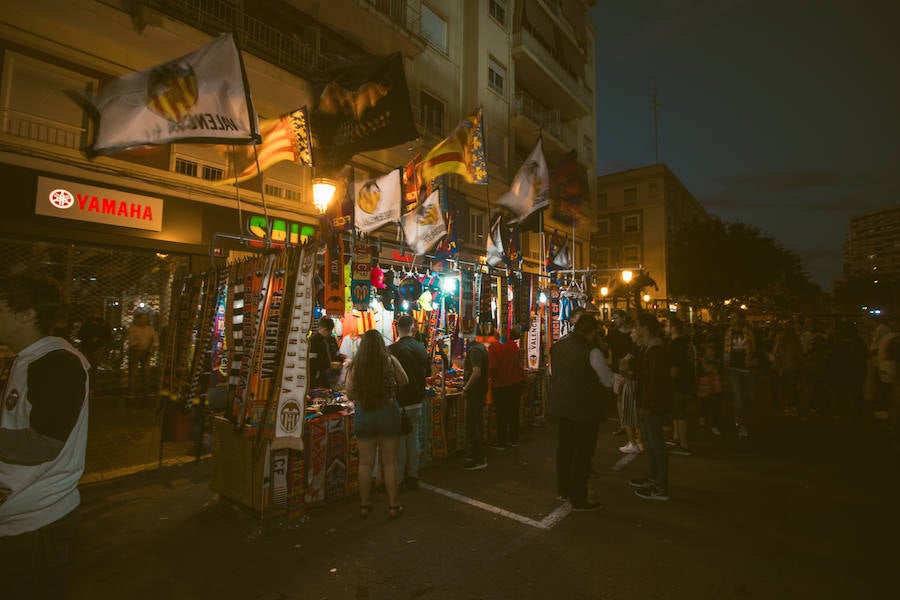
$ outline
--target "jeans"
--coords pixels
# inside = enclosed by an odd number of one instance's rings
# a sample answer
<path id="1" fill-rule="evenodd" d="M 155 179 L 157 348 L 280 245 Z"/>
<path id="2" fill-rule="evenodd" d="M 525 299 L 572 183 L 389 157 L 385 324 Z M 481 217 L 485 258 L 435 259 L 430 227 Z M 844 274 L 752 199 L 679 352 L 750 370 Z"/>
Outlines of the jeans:
<path id="1" fill-rule="evenodd" d="M 664 416 L 651 414 L 641 419 L 641 430 L 648 453 L 648 476 L 660 490 L 668 491 L 668 453 L 663 435 Z"/>
<path id="2" fill-rule="evenodd" d="M 729 368 L 728 372 L 729 384 L 734 405 L 734 410 L 735 424 L 739 427 L 743 427 L 745 423 L 746 414 L 752 401 L 755 390 L 755 376 L 752 371 Z"/>
<path id="3" fill-rule="evenodd" d="M 486 393 L 466 393 L 465 400 L 466 458 L 477 463 L 481 463 L 485 461 L 485 457 L 483 433 L 483 416 L 486 398 Z"/>
<path id="4" fill-rule="evenodd" d="M 404 408 L 412 424 L 412 429 L 410 433 L 404 436 L 401 436 L 398 454 L 398 475 L 401 481 L 408 477 L 417 479 L 419 472 L 419 464 L 420 452 L 419 435 L 421 426 L 423 403 L 415 404 Z"/>
<path id="5" fill-rule="evenodd" d="M 493 396 L 497 414 L 497 444 L 504 446 L 508 443 L 518 444 L 519 426 L 519 410 L 523 381 L 509 386 L 493 388 Z"/>
<path id="6" fill-rule="evenodd" d="M 560 418 L 557 422 L 557 450 L 556 454 L 557 472 L 557 488 L 560 495 L 569 498 L 574 505 L 584 504 L 588 502 L 588 485 L 599 425 L 596 421 L 586 420 L 577 421 Z"/>
<path id="7" fill-rule="evenodd" d="M 5 600 L 40 600 L 61 599 L 66 597 L 67 579 L 67 568 L 69 560 L 69 546 L 78 524 L 78 508 L 56 521 L 36 530 L 12 536 L 0 537 L 0 596 Z"/>

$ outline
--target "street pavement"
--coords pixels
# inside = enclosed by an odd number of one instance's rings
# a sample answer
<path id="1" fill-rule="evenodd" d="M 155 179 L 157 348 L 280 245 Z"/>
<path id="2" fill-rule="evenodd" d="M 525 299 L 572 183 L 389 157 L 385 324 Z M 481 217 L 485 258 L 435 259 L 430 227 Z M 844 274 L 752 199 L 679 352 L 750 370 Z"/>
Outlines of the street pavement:
<path id="1" fill-rule="evenodd" d="M 670 456 L 672 501 L 665 503 L 635 498 L 626 479 L 642 475 L 646 458 L 624 459 L 610 422 L 601 431 L 591 485 L 594 499 L 605 504 L 602 512 L 574 513 L 555 499 L 552 427 L 526 429 L 519 448 L 489 453 L 487 470 L 463 472 L 460 459 L 447 460 L 422 471 L 423 489 L 402 495 L 407 512 L 396 521 L 389 520 L 385 493 L 376 494 L 374 512 L 361 521 L 355 496 L 309 511 L 307 520 L 295 527 L 267 530 L 209 490 L 209 461 L 165 469 L 83 487 L 81 523 L 73 549 L 71 598 L 188 599 L 426 599 L 491 600 L 495 599 L 766 598 L 895 598 L 892 581 L 898 561 L 898 451 L 889 444 L 883 422 L 816 419 L 805 421 L 775 419 L 755 431 L 749 443 L 740 443 L 729 430 L 720 439 L 697 430 L 693 457 Z"/>

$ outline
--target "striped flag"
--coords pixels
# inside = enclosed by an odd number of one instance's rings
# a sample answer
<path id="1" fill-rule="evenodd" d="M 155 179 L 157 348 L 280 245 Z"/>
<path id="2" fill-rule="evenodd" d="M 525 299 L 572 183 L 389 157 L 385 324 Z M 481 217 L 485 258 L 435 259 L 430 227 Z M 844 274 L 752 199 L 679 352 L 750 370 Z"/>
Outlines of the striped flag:
<path id="1" fill-rule="evenodd" d="M 250 96 L 242 60 L 232 34 L 223 34 L 195 52 L 143 71 L 128 74 L 105 85 L 93 102 L 99 116 L 97 131 L 92 148 L 95 153 L 112 153 L 137 146 L 170 144 L 174 142 L 199 143 L 253 144 L 260 142 L 259 127 Z"/>
<path id="2" fill-rule="evenodd" d="M 302 107 L 276 119 L 260 119 L 260 130 L 263 142 L 256 147 L 256 155 L 245 150 L 241 158 L 235 160 L 234 170 L 238 171 L 237 180 L 242 181 L 257 175 L 257 157 L 260 172 L 279 162 L 288 161 L 305 166 L 313 166 L 312 151 L 308 117 L 306 107 Z"/>
<path id="3" fill-rule="evenodd" d="M 478 107 L 465 119 L 459 123 L 452 134 L 434 147 L 425 157 L 422 162 L 423 179 L 429 180 L 445 174 L 457 173 L 463 176 L 471 184 L 488 184 L 488 179 L 485 156 L 482 106 Z"/>

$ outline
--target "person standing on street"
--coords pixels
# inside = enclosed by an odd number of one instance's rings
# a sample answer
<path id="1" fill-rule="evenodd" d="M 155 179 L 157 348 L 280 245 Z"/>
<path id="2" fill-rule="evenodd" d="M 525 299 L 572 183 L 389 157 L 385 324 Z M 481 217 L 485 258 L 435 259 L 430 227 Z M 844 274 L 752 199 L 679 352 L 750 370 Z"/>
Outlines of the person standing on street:
<path id="1" fill-rule="evenodd" d="M 330 388 L 337 378 L 337 374 L 342 362 L 336 340 L 333 335 L 334 327 L 334 322 L 330 317 L 322 316 L 317 323 L 317 330 L 309 339 L 309 365 L 313 387 Z"/>
<path id="2" fill-rule="evenodd" d="M 672 316 L 667 319 L 666 332 L 670 340 L 669 345 L 672 365 L 670 370 L 674 386 L 671 413 L 673 424 L 673 433 L 674 443 L 669 451 L 673 454 L 685 456 L 690 456 L 691 452 L 688 442 L 688 430 L 687 407 L 689 402 L 695 397 L 697 385 L 696 370 L 696 350 L 686 333 L 683 321 L 679 318 Z"/>
<path id="3" fill-rule="evenodd" d="M 631 486 L 637 488 L 634 493 L 641 498 L 662 501 L 670 500 L 668 473 L 668 454 L 664 438 L 663 427 L 671 408 L 673 389 L 671 374 L 672 363 L 669 348 L 662 340 L 663 333 L 662 328 L 656 317 L 648 313 L 641 313 L 636 320 L 637 344 L 645 348 L 640 355 L 638 369 L 639 413 L 643 438 L 648 451 L 648 472 L 645 477 L 628 481 Z"/>
<path id="4" fill-rule="evenodd" d="M 346 385 L 347 396 L 354 404 L 354 434 L 357 439 L 359 454 L 358 476 L 360 499 L 360 517 L 366 519 L 372 510 L 371 497 L 376 452 L 380 451 L 383 463 L 385 488 L 388 493 L 390 518 L 395 519 L 405 511 L 399 500 L 399 480 L 397 468 L 397 457 L 401 432 L 401 411 L 397 400 L 398 389 L 408 385 L 408 379 L 402 366 L 384 345 L 382 335 L 376 330 L 369 330 L 364 334 L 357 354 L 348 369 Z"/>
<path id="5" fill-rule="evenodd" d="M 475 342 L 470 345 L 464 362 L 464 378 L 463 395 L 465 403 L 465 427 L 466 457 L 463 468 L 470 471 L 481 470 L 487 468 L 483 435 L 483 416 L 488 388 L 488 374 L 489 362 L 487 347 L 477 338 Z"/>
<path id="6" fill-rule="evenodd" d="M 746 424 L 746 415 L 750 408 L 756 388 L 756 372 L 758 365 L 758 348 L 755 334 L 747 323 L 745 313 L 738 311 L 732 315 L 731 324 L 725 333 L 724 348 L 724 363 L 728 371 L 728 382 L 733 402 L 735 423 L 739 438 L 749 438 L 749 431 Z"/>
<path id="7" fill-rule="evenodd" d="M 612 370 L 618 374 L 623 360 L 627 355 L 636 355 L 637 347 L 632 339 L 631 329 L 626 312 L 620 309 L 612 311 L 611 324 L 606 336 L 606 342 L 610 350 Z M 628 433 L 624 411 L 624 400 L 621 388 L 615 395 L 619 421 L 619 429 L 614 433 L 618 434 L 625 433 L 628 437 L 628 443 L 626 447 L 636 448 L 633 435 Z"/>
<path id="8" fill-rule="evenodd" d="M 80 497 L 77 486 L 84 469 L 88 422 L 89 361 L 64 339 L 50 335 L 62 308 L 62 293 L 54 282 L 30 275 L 19 275 L 0 280 L 0 344 L 7 345 L 16 356 L 5 374 L 0 410 L 0 597 L 6 600 L 65 597 L 69 546 L 77 526 Z"/>
<path id="9" fill-rule="evenodd" d="M 512 329 L 506 342 L 492 344 L 488 349 L 493 398 L 497 413 L 497 436 L 495 448 L 503 450 L 511 446 L 518 446 L 519 424 L 519 410 L 525 376 L 519 347 L 516 342 L 520 337 L 518 329 Z"/>
<path id="10" fill-rule="evenodd" d="M 424 345 L 415 338 L 415 320 L 409 315 L 404 314 L 399 317 L 396 323 L 399 339 L 389 347 L 390 353 L 399 360 L 409 380 L 407 385 L 400 387 L 398 402 L 405 410 L 412 425 L 412 431 L 401 437 L 398 454 L 398 477 L 406 489 L 418 489 L 419 452 L 419 437 L 425 391 L 425 381 L 431 370 L 431 362 Z"/>
<path id="11" fill-rule="evenodd" d="M 588 485 L 599 425 L 603 417 L 604 397 L 609 397 L 614 378 L 600 349 L 596 347 L 597 322 L 593 315 L 584 314 L 579 319 L 570 335 L 553 344 L 550 351 L 550 402 L 548 412 L 555 422 L 557 430 L 556 462 L 557 466 L 557 487 L 560 500 L 569 500 L 574 511 L 594 511 L 602 508 L 601 504 L 589 501 Z"/>

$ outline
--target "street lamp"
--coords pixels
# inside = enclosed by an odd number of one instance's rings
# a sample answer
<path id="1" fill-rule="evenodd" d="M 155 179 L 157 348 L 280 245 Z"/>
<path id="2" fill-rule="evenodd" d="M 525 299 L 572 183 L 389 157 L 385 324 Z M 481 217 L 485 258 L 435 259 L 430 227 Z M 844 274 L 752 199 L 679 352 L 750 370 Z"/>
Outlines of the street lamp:
<path id="1" fill-rule="evenodd" d="M 314 177 L 312 181 L 313 197 L 313 202 L 320 214 L 324 214 L 334 195 L 337 186 L 335 181 L 331 179 L 323 177 Z"/>
<path id="2" fill-rule="evenodd" d="M 650 299 L 650 295 L 645 293 L 643 296 L 643 301 L 646 303 L 644 304 L 649 304 L 651 297 Z"/>
<path id="3" fill-rule="evenodd" d="M 630 283 L 632 279 L 633 275 L 632 271 L 628 270 L 623 270 L 621 274 L 621 277 L 624 283 Z"/>
<path id="4" fill-rule="evenodd" d="M 601 296 L 605 299 L 607 295 L 608 297 L 609 292 L 609 288 L 605 286 L 601 287 L 600 292 Z"/>

